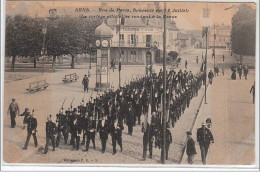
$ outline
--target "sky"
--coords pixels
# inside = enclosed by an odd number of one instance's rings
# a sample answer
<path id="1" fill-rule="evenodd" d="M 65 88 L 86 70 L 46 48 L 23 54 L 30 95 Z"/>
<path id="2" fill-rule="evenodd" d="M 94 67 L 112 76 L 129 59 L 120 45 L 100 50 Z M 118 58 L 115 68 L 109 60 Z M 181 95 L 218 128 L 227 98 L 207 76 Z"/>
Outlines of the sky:
<path id="1" fill-rule="evenodd" d="M 202 26 L 206 24 L 211 25 L 216 24 L 220 24 L 231 25 L 232 16 L 236 13 L 237 9 L 232 8 L 228 10 L 224 9 L 230 7 L 233 5 L 238 5 L 242 3 L 233 3 L 211 2 L 167 2 L 166 8 L 172 10 L 187 9 L 189 12 L 180 12 L 170 14 L 178 17 L 173 20 L 177 23 L 176 24 L 179 29 L 190 30 L 201 30 Z M 89 8 L 93 15 L 94 14 L 106 15 L 112 13 L 105 12 L 107 13 L 98 12 L 97 9 L 101 6 L 101 2 L 72 1 L 74 2 L 68 1 L 7 1 L 5 10 L 7 15 L 12 15 L 20 14 L 29 16 L 34 17 L 37 15 L 39 17 L 44 17 L 48 16 L 49 9 L 57 9 L 59 15 L 76 15 L 81 14 L 75 12 L 75 8 Z M 101 8 L 108 9 L 113 8 L 115 9 L 119 7 L 124 9 L 128 9 L 132 10 L 133 8 L 142 9 L 147 9 L 147 2 L 106 2 L 106 5 Z M 205 21 L 202 17 L 202 9 L 206 7 L 210 9 L 210 21 Z M 246 3 L 255 9 L 256 7 L 254 3 Z M 163 4 L 164 3 L 160 2 L 160 8 L 163 8 Z M 139 15 L 144 15 L 148 13 L 139 13 Z M 82 12 L 83 15 L 87 14 L 86 12 Z M 148 2 L 149 5 L 154 3 Z M 133 12 L 130 14 L 138 14 Z"/>

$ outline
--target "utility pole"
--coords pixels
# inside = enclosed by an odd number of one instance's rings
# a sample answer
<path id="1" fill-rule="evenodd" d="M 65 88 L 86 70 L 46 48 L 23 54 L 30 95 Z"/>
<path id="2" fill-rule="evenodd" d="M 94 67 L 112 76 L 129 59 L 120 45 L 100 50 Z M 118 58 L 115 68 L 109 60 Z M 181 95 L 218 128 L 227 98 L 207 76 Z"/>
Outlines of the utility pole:
<path id="1" fill-rule="evenodd" d="M 215 67 L 215 56 L 216 56 L 215 52 L 215 48 L 216 34 L 216 27 L 214 22 L 214 69 Z"/>
<path id="2" fill-rule="evenodd" d="M 161 160 L 162 164 L 165 164 L 165 152 L 166 134 L 166 11 L 166 2 L 164 2 L 164 10 L 163 21 L 164 26 L 163 35 L 163 107 L 162 124 L 162 138 L 161 155 Z"/>
<path id="3" fill-rule="evenodd" d="M 118 67 L 119 73 L 119 89 L 121 86 L 121 47 L 120 42 L 121 28 L 121 12 L 119 12 L 119 63 Z"/>
<path id="4" fill-rule="evenodd" d="M 207 52 L 208 38 L 208 27 L 206 27 L 206 47 L 205 62 L 205 71 L 204 69 L 205 73 L 205 105 L 207 102 L 206 103 L 206 98 L 207 84 Z"/>

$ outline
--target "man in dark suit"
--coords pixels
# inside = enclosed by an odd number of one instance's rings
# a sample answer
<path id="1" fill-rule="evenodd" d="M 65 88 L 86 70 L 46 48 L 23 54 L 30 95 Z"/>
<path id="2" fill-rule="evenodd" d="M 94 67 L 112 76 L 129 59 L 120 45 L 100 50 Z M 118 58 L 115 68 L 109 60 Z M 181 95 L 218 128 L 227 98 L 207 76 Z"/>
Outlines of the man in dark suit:
<path id="1" fill-rule="evenodd" d="M 95 133 L 96 127 L 96 121 L 93 116 L 92 117 L 88 117 L 87 120 L 87 127 L 86 134 L 87 138 L 86 145 L 86 151 L 88 151 L 90 142 L 91 139 L 93 146 L 94 150 L 96 148 L 95 145 L 95 135 L 96 131 Z"/>
<path id="2" fill-rule="evenodd" d="M 108 137 L 109 123 L 105 116 L 103 116 L 101 120 L 99 120 L 97 127 L 97 132 L 99 132 L 100 140 L 101 138 L 102 149 L 102 153 L 104 153 L 106 149 L 106 144 Z"/>
<path id="3" fill-rule="evenodd" d="M 50 140 L 51 140 L 53 149 L 54 152 L 55 150 L 55 136 L 57 132 L 57 128 L 55 123 L 53 121 L 52 123 L 51 114 L 48 118 L 47 116 L 46 129 L 46 142 L 44 154 L 47 154 L 48 150 L 48 145 Z"/>
<path id="4" fill-rule="evenodd" d="M 199 142 L 201 153 L 202 163 L 205 164 L 206 164 L 206 158 L 208 151 L 210 143 L 210 142 L 214 143 L 214 139 L 212 134 L 210 130 L 207 128 L 206 127 L 206 123 L 203 122 L 202 125 L 202 127 L 197 130 L 197 141 Z"/>
<path id="5" fill-rule="evenodd" d="M 143 138 L 143 160 L 146 160 L 146 157 L 147 147 L 149 143 L 149 158 L 152 159 L 152 151 L 153 147 L 154 135 L 154 125 L 149 125 L 151 124 L 147 123 L 146 128 L 143 122 L 142 124 L 142 132 L 144 133 Z"/>
<path id="6" fill-rule="evenodd" d="M 87 93 L 88 91 L 89 79 L 85 73 L 83 80 L 82 79 L 82 84 L 84 88 L 84 93 L 87 89 Z"/>
<path id="7" fill-rule="evenodd" d="M 112 124 L 111 125 L 111 131 L 112 139 L 113 151 L 113 155 L 116 154 L 116 143 L 118 143 L 120 147 L 121 153 L 122 151 L 122 130 L 124 129 L 122 121 L 119 121 L 118 118 L 115 118 Z"/>
<path id="8" fill-rule="evenodd" d="M 132 104 L 130 103 L 128 112 L 127 116 L 127 120 L 128 132 L 129 135 L 132 135 L 134 123 L 135 123 L 135 116 L 134 111 L 132 107 Z"/>
<path id="9" fill-rule="evenodd" d="M 37 122 L 36 117 L 35 119 L 32 113 L 28 118 L 27 123 L 27 137 L 26 142 L 23 148 L 25 150 L 27 150 L 28 145 L 31 135 L 33 135 L 34 143 L 35 147 L 39 146 L 38 145 L 36 134 Z"/>

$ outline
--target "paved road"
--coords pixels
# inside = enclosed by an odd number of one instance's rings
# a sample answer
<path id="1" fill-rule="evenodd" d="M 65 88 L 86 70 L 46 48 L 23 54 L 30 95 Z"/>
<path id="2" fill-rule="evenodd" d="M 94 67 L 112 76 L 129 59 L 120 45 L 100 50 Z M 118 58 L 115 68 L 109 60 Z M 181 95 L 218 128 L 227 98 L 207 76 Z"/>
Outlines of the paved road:
<path id="1" fill-rule="evenodd" d="M 248 80 L 243 79 L 233 80 L 230 79 L 231 74 L 231 70 L 227 68 L 225 76 L 220 75 L 214 78 L 213 85 L 208 86 L 207 97 L 207 104 L 203 104 L 193 129 L 193 139 L 196 140 L 196 134 L 197 128 L 201 127 L 201 123 L 208 118 L 211 118 L 213 123 L 212 130 L 215 139 L 215 143 L 211 145 L 207 164 L 220 165 L 249 165 L 254 164 L 255 158 L 255 106 L 252 102 L 252 96 L 249 92 L 251 86 L 255 80 L 255 74 L 254 70 L 250 70 L 249 73 Z M 225 62 L 220 62 L 218 66 L 229 66 L 235 62 L 234 58 L 227 55 L 227 52 L 224 52 L 226 56 Z M 196 155 L 194 164 L 202 164 L 201 161 L 199 145 L 196 142 L 196 149 L 198 154 Z M 185 154 L 181 164 L 187 164 L 187 158 Z"/>

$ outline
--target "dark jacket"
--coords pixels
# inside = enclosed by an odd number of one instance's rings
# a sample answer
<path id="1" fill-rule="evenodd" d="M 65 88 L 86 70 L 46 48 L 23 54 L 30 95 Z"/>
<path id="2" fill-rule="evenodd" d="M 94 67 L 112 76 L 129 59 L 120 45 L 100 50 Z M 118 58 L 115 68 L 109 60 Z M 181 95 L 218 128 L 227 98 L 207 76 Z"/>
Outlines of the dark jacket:
<path id="1" fill-rule="evenodd" d="M 57 130 L 56 124 L 55 123 L 51 121 L 47 121 L 46 124 L 46 136 L 51 137 L 52 137 L 56 134 Z"/>
<path id="2" fill-rule="evenodd" d="M 195 143 L 193 139 L 191 137 L 189 140 L 188 138 L 186 151 L 187 155 L 191 156 L 189 155 L 192 155 L 197 154 L 195 146 Z"/>
<path id="3" fill-rule="evenodd" d="M 101 139 L 106 139 L 104 140 L 108 139 L 108 131 L 109 125 L 108 120 L 103 120 L 105 121 L 103 127 L 102 124 L 102 120 L 99 120 L 97 127 L 97 132 L 99 132 L 100 138 Z"/>
<path id="4" fill-rule="evenodd" d="M 210 143 L 210 141 L 214 141 L 213 135 L 212 134 L 210 130 L 206 128 L 204 130 L 203 128 L 199 128 L 197 131 L 197 141 L 198 141 L 200 145 L 209 145 Z"/>
<path id="5" fill-rule="evenodd" d="M 28 117 L 27 122 L 28 123 L 27 128 L 28 131 L 36 130 L 37 126 L 37 122 L 36 118 Z"/>

